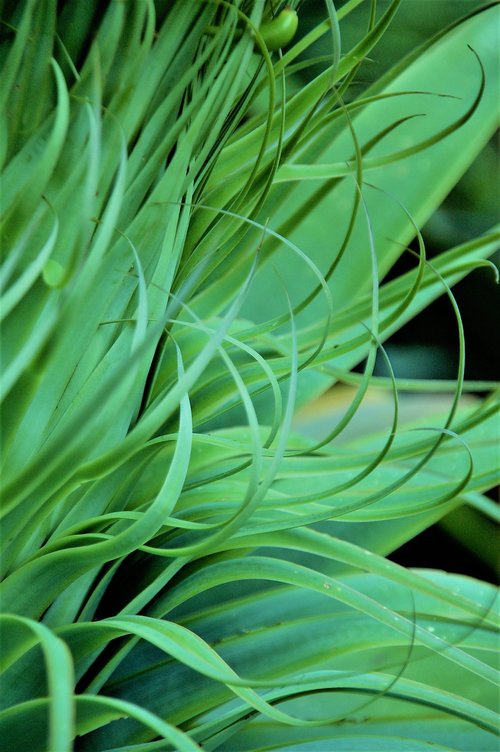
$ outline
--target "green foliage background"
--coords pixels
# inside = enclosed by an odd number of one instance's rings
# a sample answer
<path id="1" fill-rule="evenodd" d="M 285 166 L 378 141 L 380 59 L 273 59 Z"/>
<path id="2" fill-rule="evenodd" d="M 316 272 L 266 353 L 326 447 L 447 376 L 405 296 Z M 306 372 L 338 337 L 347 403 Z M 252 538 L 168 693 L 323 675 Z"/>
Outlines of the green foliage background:
<path id="1" fill-rule="evenodd" d="M 3 2 L 1 119 L 2 207 L 2 575 L 0 736 L 7 749 L 65 750 L 399 750 L 496 750 L 497 591 L 491 584 L 441 571 L 404 569 L 386 557 L 405 541 L 462 506 L 495 521 L 499 511 L 485 494 L 498 480 L 498 397 L 491 383 L 466 381 L 463 324 L 451 288 L 474 269 L 495 273 L 489 258 L 498 246 L 498 229 L 487 227 L 428 260 L 421 228 L 489 143 L 498 121 L 497 3 L 471 4 L 464 19 L 453 9 L 450 26 L 416 47 L 370 84 L 363 84 L 366 63 L 402 7 L 412 19 L 413 3 L 325 2 L 317 25 L 280 52 L 269 52 L 258 28 L 273 8 L 262 0 L 94 2 Z M 457 379 L 439 383 L 395 377 L 382 343 L 442 294 L 455 315 Z M 340 382 L 356 387 L 319 440 L 296 431 L 295 414 Z M 343 429 L 360 419 L 370 386 L 390 395 L 391 413 L 374 432 L 342 441 Z M 446 394 L 438 414 L 422 414 L 408 425 L 400 420 L 399 393 Z M 406 271 L 393 273 L 403 254 L 413 262 Z M 373 375 L 379 357 L 386 363 L 386 376 Z M 461 401 L 465 391 L 485 394 L 483 399 Z"/>
<path id="2" fill-rule="evenodd" d="M 494 135 L 422 228 L 428 258 L 484 232 L 498 220 L 498 140 Z M 427 532 L 412 540 L 394 559 L 413 565 L 426 564 L 497 580 L 497 538 L 494 525 L 473 509 L 463 507 L 453 511 Z M 440 297 L 386 341 L 385 346 L 395 372 L 400 377 L 452 379 L 458 367 L 454 317 L 446 297 Z M 405 55 L 457 18 L 480 7 L 482 3 L 471 0 L 448 1 L 411 0 L 402 4 L 391 24 L 391 32 L 384 35 L 363 67 L 351 96 L 356 95 Z M 496 318 L 490 314 L 500 306 L 500 293 L 493 275 L 486 269 L 477 269 L 457 284 L 454 291 L 463 321 L 467 355 L 464 372 L 468 379 L 499 379 L 500 359 L 490 348 L 496 337 Z M 301 429 L 318 436 L 339 409 L 338 401 L 346 398 L 337 385 L 331 397 L 320 401 L 301 413 L 298 423 Z M 390 408 L 390 398 L 383 399 L 379 390 L 355 421 L 343 433 L 341 439 L 363 433 L 367 427 L 381 422 Z M 414 393 L 402 393 L 401 405 L 406 415 L 417 415 L 422 408 L 429 409 L 431 400 L 437 407 L 442 399 L 435 394 L 416 397 Z M 346 18 L 342 26 L 343 46 L 354 44 L 366 10 L 361 5 Z M 320 3 L 302 4 L 300 32 L 304 34 L 322 20 L 323 9 Z M 403 254 L 390 272 L 390 278 L 410 269 L 413 262 Z M 375 375 L 389 375 L 386 365 L 379 353 L 375 367 Z M 328 41 L 322 38 L 316 44 L 317 54 L 328 54 Z M 318 67 L 314 66 L 298 73 L 305 82 Z M 387 2 L 379 3 L 379 9 L 387 8 Z M 492 258 L 498 267 L 498 252 Z M 417 246 L 414 240 L 410 246 L 416 251 Z"/>

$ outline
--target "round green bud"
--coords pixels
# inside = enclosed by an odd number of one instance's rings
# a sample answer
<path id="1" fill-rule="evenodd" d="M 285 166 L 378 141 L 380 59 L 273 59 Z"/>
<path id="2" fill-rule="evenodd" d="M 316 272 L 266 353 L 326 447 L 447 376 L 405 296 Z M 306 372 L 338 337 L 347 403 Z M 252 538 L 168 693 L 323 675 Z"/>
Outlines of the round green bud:
<path id="1" fill-rule="evenodd" d="M 56 288 L 60 287 L 64 284 L 66 276 L 66 269 L 57 261 L 53 259 L 49 259 L 45 264 L 42 271 L 43 280 L 47 286 Z"/>

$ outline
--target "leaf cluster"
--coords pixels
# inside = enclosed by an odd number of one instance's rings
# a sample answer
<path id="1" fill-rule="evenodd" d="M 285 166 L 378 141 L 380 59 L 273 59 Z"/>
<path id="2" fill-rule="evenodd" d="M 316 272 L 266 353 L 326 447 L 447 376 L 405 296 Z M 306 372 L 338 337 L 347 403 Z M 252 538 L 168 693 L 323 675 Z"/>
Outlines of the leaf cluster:
<path id="1" fill-rule="evenodd" d="M 489 140 L 496 120 L 495 3 L 473 11 L 412 53 L 365 90 L 355 89 L 364 62 L 389 27 L 401 0 L 392 0 L 382 12 L 366 1 L 366 24 L 352 48 L 342 49 L 342 23 L 362 2 L 351 0 L 338 9 L 325 0 L 325 19 L 282 51 L 267 46 L 269 15 L 282 11 L 260 0 L 95 2 L 23 1 L 2 4 L 0 161 L 3 171 L 1 288 L 2 292 L 2 575 L 0 736 L 7 749 L 98 751 L 320 749 L 370 750 L 477 749 L 495 749 L 495 588 L 445 572 L 405 570 L 385 557 L 405 540 L 465 503 L 494 518 L 498 512 L 484 494 L 497 480 L 498 400 L 490 384 L 464 382 L 465 336 L 451 286 L 489 258 L 499 243 L 496 228 L 428 261 L 420 228 Z M 401 391 L 438 389 L 432 382 L 408 383 L 394 377 L 382 342 L 436 297 L 445 294 L 456 317 L 459 369 L 444 413 L 401 428 L 398 396 Z M 352 400 L 319 440 L 302 435 L 294 427 L 295 412 L 338 382 L 354 384 Z M 379 432 L 348 443 L 341 439 L 374 384 L 390 393 L 394 416 Z M 306 85 L 299 87 L 296 72 L 319 62 L 302 56 L 322 36 L 332 52 Z M 416 237 L 413 270 L 388 282 L 384 276 Z M 389 378 L 373 379 L 377 352 L 387 359 Z M 488 391 L 486 398 L 461 406 L 462 391 Z"/>

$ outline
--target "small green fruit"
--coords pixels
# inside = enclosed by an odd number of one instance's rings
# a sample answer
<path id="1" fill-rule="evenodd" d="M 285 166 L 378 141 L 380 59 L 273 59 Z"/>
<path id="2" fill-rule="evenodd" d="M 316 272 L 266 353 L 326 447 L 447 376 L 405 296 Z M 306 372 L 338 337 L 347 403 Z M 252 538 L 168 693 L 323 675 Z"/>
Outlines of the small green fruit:
<path id="1" fill-rule="evenodd" d="M 264 21 L 258 29 L 263 38 L 269 51 L 277 50 L 289 44 L 295 35 L 298 27 L 298 17 L 296 11 L 289 7 L 285 7 L 276 17 L 268 21 Z"/>

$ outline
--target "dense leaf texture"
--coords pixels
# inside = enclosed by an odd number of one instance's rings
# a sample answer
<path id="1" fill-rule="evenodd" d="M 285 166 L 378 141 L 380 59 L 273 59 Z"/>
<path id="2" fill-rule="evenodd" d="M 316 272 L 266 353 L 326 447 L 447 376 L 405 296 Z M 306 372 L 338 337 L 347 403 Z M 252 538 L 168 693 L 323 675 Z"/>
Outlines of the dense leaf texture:
<path id="1" fill-rule="evenodd" d="M 481 493 L 496 483 L 498 404 L 494 394 L 463 407 L 464 335 L 450 286 L 490 256 L 499 240 L 495 229 L 428 262 L 419 228 L 482 149 L 496 127 L 496 7 L 486 6 L 430 41 L 368 89 L 349 86 L 399 8 L 394 0 L 381 11 L 367 2 L 366 22 L 353 49 L 341 50 L 342 23 L 361 2 L 325 3 L 325 21 L 283 55 L 266 48 L 272 5 L 259 0 L 104 3 L 26 0 L 3 5 L 0 155 L 3 167 L 2 288 L 2 680 L 0 734 L 6 750 L 294 750 L 426 750 L 495 750 L 495 589 L 467 578 L 430 571 L 406 571 L 383 556 L 465 501 L 492 515 Z M 440 294 L 447 295 L 457 322 L 458 373 L 446 413 L 400 428 L 397 379 L 377 380 L 393 399 L 393 418 L 375 434 L 351 443 L 337 441 L 362 405 L 383 340 Z M 317 443 L 292 431 L 294 411 L 339 380 L 354 381 L 357 392 L 341 417 Z M 298 86 L 299 54 L 325 33 L 333 50 L 321 73 Z M 414 271 L 385 283 L 382 278 L 415 236 L 418 243 Z M 349 372 L 366 358 L 363 375 Z"/>

